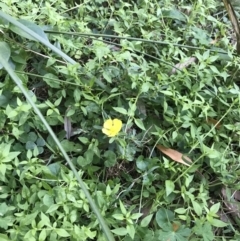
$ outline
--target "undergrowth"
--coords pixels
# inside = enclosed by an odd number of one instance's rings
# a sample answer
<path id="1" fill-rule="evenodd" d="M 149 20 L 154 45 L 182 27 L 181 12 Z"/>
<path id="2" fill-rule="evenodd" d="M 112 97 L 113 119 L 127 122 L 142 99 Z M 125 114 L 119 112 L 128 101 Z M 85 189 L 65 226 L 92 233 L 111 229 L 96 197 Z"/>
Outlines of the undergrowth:
<path id="1" fill-rule="evenodd" d="M 188 1 L 161 0 L 111 1 L 100 0 L 90 1 L 17 1 L 2 0 L 0 6 L 2 11 L 18 19 L 26 20 L 22 23 L 33 29 L 38 25 L 45 31 L 45 37 L 56 47 L 75 60 L 76 64 L 70 64 L 39 42 L 35 41 L 4 19 L 0 18 L 0 41 L 7 43 L 11 53 L 8 61 L 55 133 L 87 186 L 103 217 L 117 240 L 136 240 L 183 241 L 240 240 L 239 229 L 239 146 L 240 124 L 239 57 L 235 55 L 234 36 L 223 5 L 214 0 Z M 42 122 L 4 68 L 0 64 L 0 148 L 0 238 L 5 241 L 82 240 L 106 240 L 87 199 L 53 139 Z M 119 134 L 109 137 L 101 131 L 107 119 L 120 119 L 123 124 Z"/>

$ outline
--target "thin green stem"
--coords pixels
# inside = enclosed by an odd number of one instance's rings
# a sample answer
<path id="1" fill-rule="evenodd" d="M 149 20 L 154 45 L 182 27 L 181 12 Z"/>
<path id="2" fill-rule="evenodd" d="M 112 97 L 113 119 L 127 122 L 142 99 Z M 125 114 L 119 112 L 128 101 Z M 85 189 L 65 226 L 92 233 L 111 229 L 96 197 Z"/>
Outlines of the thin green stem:
<path id="1" fill-rule="evenodd" d="M 167 61 L 164 61 L 159 58 L 152 55 L 150 55 L 146 53 L 133 49 L 132 52 L 138 53 L 142 55 L 146 55 L 145 56 L 159 61 L 160 62 L 164 63 L 166 65 L 170 66 L 175 69 L 181 72 L 183 72 L 182 70 L 171 64 L 166 62 Z M 114 43 L 113 42 L 101 39 L 97 39 L 93 37 L 85 36 L 83 36 L 83 37 L 96 40 L 99 41 L 110 44 L 114 44 L 114 45 L 119 47 L 121 48 L 122 46 L 120 44 Z"/>
<path id="2" fill-rule="evenodd" d="M 181 44 L 165 42 L 166 41 L 161 41 L 151 40 L 147 39 L 130 37 L 124 36 L 112 35 L 100 34 L 90 33 L 72 32 L 62 32 L 50 30 L 45 30 L 46 33 L 62 34 L 73 35 L 88 37 L 90 36 L 97 37 L 121 39 L 123 39 L 131 41 L 138 41 L 155 44 L 170 45 L 183 48 L 199 50 L 204 50 L 204 51 L 208 50 L 212 52 L 215 52 L 224 54 L 228 54 L 228 52 L 216 50 L 216 49 L 201 48 L 199 47 Z"/>
<path id="3" fill-rule="evenodd" d="M 5 59 L 0 55 L 0 62 L 19 88 L 33 108 L 35 112 L 39 117 L 42 122 L 45 126 L 55 142 L 68 164 L 72 170 L 85 195 L 87 198 L 92 209 L 96 215 L 103 229 L 105 234 L 109 241 L 114 241 L 114 238 L 111 232 L 105 222 L 91 196 L 88 190 L 86 185 L 81 178 L 77 171 L 75 167 L 72 163 L 69 157 L 58 139 L 48 123 L 29 95 L 27 90 L 25 89 L 17 75 L 14 72 L 11 67 Z"/>

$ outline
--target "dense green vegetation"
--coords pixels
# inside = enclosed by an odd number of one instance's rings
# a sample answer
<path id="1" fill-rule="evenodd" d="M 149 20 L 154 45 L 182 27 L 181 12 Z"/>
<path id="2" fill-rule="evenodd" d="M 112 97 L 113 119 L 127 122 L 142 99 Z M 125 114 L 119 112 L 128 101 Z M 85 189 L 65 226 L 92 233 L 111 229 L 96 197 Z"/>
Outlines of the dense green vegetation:
<path id="1" fill-rule="evenodd" d="M 240 138 L 240 121 L 239 58 L 236 53 L 236 39 L 223 4 L 215 0 L 188 1 L 160 0 L 144 0 L 128 1 L 98 0 L 66 1 L 58 0 L 38 1 L 2 0 L 0 4 L 0 194 L 0 241 L 36 241 L 121 240 L 166 241 L 227 240 L 236 241 L 240 239 L 239 179 L 240 173 L 239 142 Z M 70 162 L 32 106 L 31 101 L 39 109 L 55 133 L 62 146 L 70 158 Z M 103 219 L 113 235 L 103 234 L 108 232 L 86 192 L 82 178 Z M 240 15 L 240 7 L 235 5 L 236 15 Z M 72 163 L 81 178 L 76 178 Z M 23 89 L 16 85 L 20 79 Z M 114 120 L 114 126 L 110 127 L 110 119 Z"/>

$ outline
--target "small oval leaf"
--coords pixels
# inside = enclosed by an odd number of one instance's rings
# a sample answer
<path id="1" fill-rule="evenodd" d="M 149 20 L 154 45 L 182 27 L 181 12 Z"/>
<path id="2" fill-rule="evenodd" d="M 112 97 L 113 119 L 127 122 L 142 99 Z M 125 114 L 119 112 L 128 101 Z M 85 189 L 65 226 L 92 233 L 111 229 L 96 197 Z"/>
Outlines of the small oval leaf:
<path id="1" fill-rule="evenodd" d="M 143 123 L 141 119 L 134 119 L 135 124 L 141 129 L 144 130 L 146 130 Z"/>
<path id="2" fill-rule="evenodd" d="M 113 107 L 114 110 L 122 114 L 127 115 L 127 110 L 121 107 Z"/>
<path id="3" fill-rule="evenodd" d="M 151 221 L 153 216 L 153 214 L 151 214 L 147 216 L 142 219 L 140 226 L 143 227 L 147 227 Z"/>

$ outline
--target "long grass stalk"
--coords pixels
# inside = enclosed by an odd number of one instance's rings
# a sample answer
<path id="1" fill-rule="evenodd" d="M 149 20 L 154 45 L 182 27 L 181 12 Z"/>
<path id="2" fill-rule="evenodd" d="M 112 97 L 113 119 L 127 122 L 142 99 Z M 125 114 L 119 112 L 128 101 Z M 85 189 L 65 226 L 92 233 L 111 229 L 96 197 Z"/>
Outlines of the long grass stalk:
<path id="1" fill-rule="evenodd" d="M 52 137 L 62 154 L 72 170 L 79 184 L 88 200 L 89 203 L 99 222 L 105 234 L 108 241 L 113 241 L 115 240 L 108 226 L 102 216 L 99 210 L 91 196 L 86 185 L 81 178 L 78 173 L 75 167 L 72 163 L 70 159 L 60 142 L 51 128 L 42 114 L 33 101 L 29 95 L 27 90 L 23 86 L 21 81 L 15 73 L 7 61 L 7 58 L 3 57 L 9 50 L 10 55 L 10 49 L 6 49 L 5 43 L 0 45 L 0 63 L 5 69 L 24 95 L 29 103 L 31 104 L 35 112 L 39 117 Z M 57 48 L 50 43 L 42 37 L 7 14 L 0 11 L 0 16 L 31 36 L 46 46 L 59 55 L 71 64 L 76 64 L 76 62 L 67 55 Z"/>

